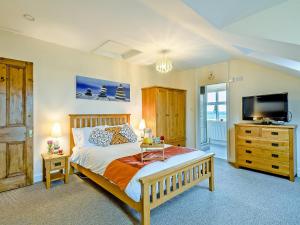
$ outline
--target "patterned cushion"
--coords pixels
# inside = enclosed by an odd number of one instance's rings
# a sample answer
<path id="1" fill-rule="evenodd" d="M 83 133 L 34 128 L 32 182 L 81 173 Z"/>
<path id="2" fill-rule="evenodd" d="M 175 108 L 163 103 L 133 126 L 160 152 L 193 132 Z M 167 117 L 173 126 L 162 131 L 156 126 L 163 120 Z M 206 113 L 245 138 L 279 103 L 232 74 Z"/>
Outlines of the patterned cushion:
<path id="1" fill-rule="evenodd" d="M 113 135 L 113 134 L 109 132 L 102 129 L 96 128 L 94 129 L 93 129 L 91 133 L 89 138 L 89 142 L 94 144 L 98 146 L 107 147 L 111 142 Z"/>
<path id="2" fill-rule="evenodd" d="M 129 142 L 128 139 L 120 134 L 120 131 L 122 127 L 121 126 L 118 126 L 114 127 L 110 127 L 105 129 L 105 131 L 107 131 L 113 134 L 112 140 L 111 141 L 111 145 L 127 143 Z"/>
<path id="3" fill-rule="evenodd" d="M 126 124 L 121 128 L 120 133 L 121 135 L 127 138 L 129 142 L 133 143 L 137 141 L 137 136 L 129 125 Z"/>

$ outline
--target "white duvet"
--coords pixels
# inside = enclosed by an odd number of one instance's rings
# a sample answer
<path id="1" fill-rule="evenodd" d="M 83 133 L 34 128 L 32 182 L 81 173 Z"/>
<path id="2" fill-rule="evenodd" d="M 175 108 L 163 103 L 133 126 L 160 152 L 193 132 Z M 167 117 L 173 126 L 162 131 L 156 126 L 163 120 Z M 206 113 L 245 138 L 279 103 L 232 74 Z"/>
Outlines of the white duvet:
<path id="1" fill-rule="evenodd" d="M 127 144 L 115 145 L 111 145 L 108 147 L 86 146 L 86 147 L 73 147 L 73 153 L 71 157 L 71 161 L 80 165 L 88 169 L 97 174 L 103 175 L 106 168 L 113 160 L 123 157 L 135 154 L 140 153 L 140 143 L 125 143 Z M 135 201 L 139 203 L 141 196 L 141 187 L 139 181 L 140 178 L 171 167 L 175 166 L 193 159 L 202 157 L 206 154 L 202 151 L 194 151 L 194 152 L 178 155 L 170 158 L 164 161 L 159 161 L 149 164 L 138 171 L 132 179 L 127 186 L 125 190 L 126 194 Z"/>

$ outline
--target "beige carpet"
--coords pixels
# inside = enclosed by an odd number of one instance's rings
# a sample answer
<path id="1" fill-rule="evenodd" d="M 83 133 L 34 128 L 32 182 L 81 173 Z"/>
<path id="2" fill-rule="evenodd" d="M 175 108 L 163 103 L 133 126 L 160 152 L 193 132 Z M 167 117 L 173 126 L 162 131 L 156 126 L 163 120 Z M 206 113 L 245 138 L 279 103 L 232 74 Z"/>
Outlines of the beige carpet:
<path id="1" fill-rule="evenodd" d="M 0 225 L 19 224 L 21 225 L 38 224 L 58 224 L 68 224 L 72 225 L 81 224 L 89 224 L 93 225 L 100 224 L 136 224 L 136 221 L 130 213 L 127 213 L 127 207 L 112 196 L 88 180 L 83 180 L 75 175 L 70 176 L 70 183 L 65 185 L 61 181 L 55 182 L 51 189 L 47 190 L 42 182 L 35 185 L 6 192 L 0 194 Z"/>
<path id="2" fill-rule="evenodd" d="M 197 224 L 212 225 L 299 225 L 300 217 L 300 179 L 293 183 L 281 178 L 251 171 L 233 168 L 223 160 L 216 159 L 216 188 L 215 192 L 208 191 L 208 183 L 204 182 L 152 211 L 151 216 L 152 225 L 193 225 Z M 139 215 L 128 208 L 109 194 L 86 179 L 81 179 L 75 175 L 72 175 L 69 184 L 56 183 L 51 189 L 46 190 L 43 183 L 2 193 L 0 193 L 0 225 L 41 225 L 45 224 L 58 225 L 108 225 L 139 224 Z"/>

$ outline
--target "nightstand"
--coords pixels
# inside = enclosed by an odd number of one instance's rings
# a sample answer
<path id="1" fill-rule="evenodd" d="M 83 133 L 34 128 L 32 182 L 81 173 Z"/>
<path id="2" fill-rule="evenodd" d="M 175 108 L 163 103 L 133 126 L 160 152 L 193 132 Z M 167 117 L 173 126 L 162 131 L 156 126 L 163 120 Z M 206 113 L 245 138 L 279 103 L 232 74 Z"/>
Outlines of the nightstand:
<path id="1" fill-rule="evenodd" d="M 47 189 L 51 187 L 51 181 L 60 180 L 64 180 L 65 183 L 68 183 L 68 179 L 69 173 L 68 174 L 69 166 L 69 160 L 68 162 L 69 156 L 70 155 L 66 154 L 61 155 L 55 154 L 42 153 L 43 163 L 43 181 L 46 181 L 46 187 Z"/>

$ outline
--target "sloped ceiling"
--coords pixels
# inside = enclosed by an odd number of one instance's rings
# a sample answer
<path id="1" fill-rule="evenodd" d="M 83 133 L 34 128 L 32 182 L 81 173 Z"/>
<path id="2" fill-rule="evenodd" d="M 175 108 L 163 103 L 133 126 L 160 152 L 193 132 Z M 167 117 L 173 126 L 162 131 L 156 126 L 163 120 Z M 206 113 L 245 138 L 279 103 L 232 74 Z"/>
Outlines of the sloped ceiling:
<path id="1" fill-rule="evenodd" d="M 145 65 L 151 65 L 158 59 L 161 49 L 170 49 L 169 57 L 174 61 L 175 69 L 188 69 L 227 60 L 233 57 L 244 57 L 284 68 L 295 74 L 300 74 L 300 35 L 298 27 L 300 20 L 298 13 L 300 9 L 300 0 L 254 0 L 250 1 L 238 0 L 163 0 L 91 0 L 87 1 L 77 0 L 3 0 L 0 6 L 0 29 L 6 30 L 64 46 L 95 54 L 100 52 L 94 51 L 108 41 L 116 42 L 135 50 L 140 53 L 126 59 L 128 62 Z M 23 14 L 29 14 L 35 17 L 34 23 L 23 18 Z"/>
<path id="2" fill-rule="evenodd" d="M 286 0 L 253 0 L 249 1 L 235 0 L 221 0 L 223 1 L 217 0 L 184 0 L 184 2 L 192 8 L 204 18 L 217 27 L 222 28 L 246 17 L 252 15 L 265 9 L 267 9 L 277 4 L 284 2 Z"/>

